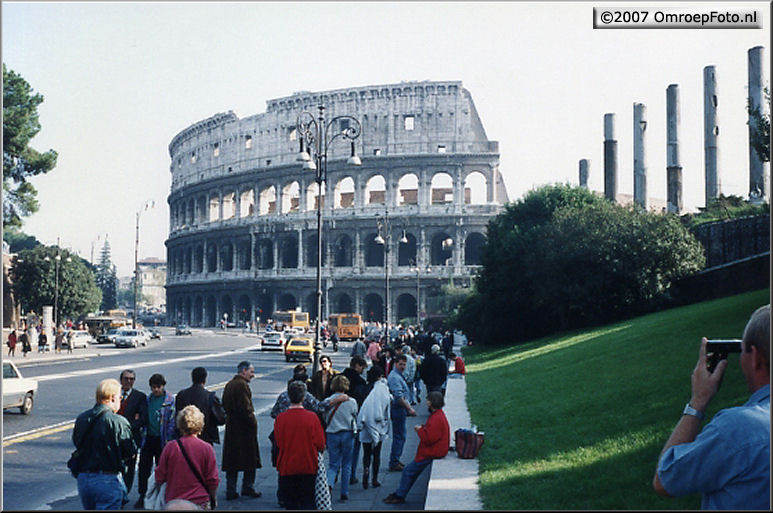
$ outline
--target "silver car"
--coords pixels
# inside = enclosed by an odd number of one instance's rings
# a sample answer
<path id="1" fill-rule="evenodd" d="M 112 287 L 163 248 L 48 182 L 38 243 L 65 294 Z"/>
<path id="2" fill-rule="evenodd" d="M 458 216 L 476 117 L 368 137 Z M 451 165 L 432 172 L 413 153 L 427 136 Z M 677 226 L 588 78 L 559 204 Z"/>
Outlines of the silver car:
<path id="1" fill-rule="evenodd" d="M 147 345 L 147 340 L 140 329 L 125 329 L 119 331 L 115 338 L 114 343 L 115 347 L 131 347 L 136 348 L 142 345 Z"/>
<path id="2" fill-rule="evenodd" d="M 21 373 L 13 362 L 5 361 L 3 365 L 2 394 L 2 402 L 3 410 L 15 407 L 19 407 L 22 414 L 27 415 L 32 411 L 33 404 L 38 388 L 38 382 L 30 378 L 24 378 Z"/>

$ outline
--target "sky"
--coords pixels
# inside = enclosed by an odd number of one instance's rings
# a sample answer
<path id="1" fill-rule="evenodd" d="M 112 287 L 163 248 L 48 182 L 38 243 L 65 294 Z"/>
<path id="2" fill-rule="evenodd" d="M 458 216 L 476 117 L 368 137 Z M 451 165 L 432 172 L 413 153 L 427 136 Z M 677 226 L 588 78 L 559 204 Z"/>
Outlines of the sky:
<path id="1" fill-rule="evenodd" d="M 590 159 L 589 188 L 603 192 L 603 114 L 615 112 L 618 147 L 618 193 L 633 195 L 633 103 L 644 103 L 647 108 L 646 154 L 648 197 L 666 199 L 666 88 L 673 83 L 680 85 L 680 139 L 685 209 L 692 212 L 704 204 L 703 112 L 703 67 L 716 65 L 719 127 L 719 171 L 723 194 L 748 195 L 747 49 L 765 45 L 764 81 L 769 84 L 770 3 L 764 2 L 733 3 L 732 7 L 760 9 L 762 29 L 593 29 L 593 7 L 655 8 L 680 7 L 695 11 L 726 10 L 728 3 L 690 2 L 490 2 L 213 2 L 2 2 L 2 60 L 9 68 L 22 75 L 45 100 L 39 109 L 42 129 L 30 145 L 40 152 L 53 148 L 60 154 L 55 170 L 31 180 L 39 192 L 40 211 L 25 219 L 23 230 L 45 244 L 59 243 L 91 261 L 92 249 L 96 261 L 106 236 L 120 277 L 133 272 L 136 216 L 141 209 L 139 258 L 167 258 L 164 244 L 169 228 L 168 198 L 171 181 L 168 145 L 175 135 L 197 121 L 231 109 L 241 118 L 266 111 L 266 101 L 304 90 L 313 91 L 420 80 L 460 80 L 472 96 L 489 139 L 499 141 L 501 170 L 511 202 L 537 186 L 549 183 L 578 183 L 578 160 Z M 155 202 L 152 208 L 141 210 L 147 200 Z"/>

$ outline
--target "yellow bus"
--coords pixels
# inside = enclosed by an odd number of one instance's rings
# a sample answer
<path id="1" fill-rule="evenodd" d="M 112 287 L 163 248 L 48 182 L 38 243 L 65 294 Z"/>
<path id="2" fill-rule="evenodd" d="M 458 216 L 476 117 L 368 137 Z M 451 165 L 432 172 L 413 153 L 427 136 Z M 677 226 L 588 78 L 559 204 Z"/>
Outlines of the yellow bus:
<path id="1" fill-rule="evenodd" d="M 291 328 L 296 328 L 309 329 L 309 316 L 308 312 L 288 311 L 276 311 L 273 316 L 275 330 L 276 329 L 280 331 L 286 327 Z"/>
<path id="2" fill-rule="evenodd" d="M 355 340 L 363 337 L 363 325 L 361 315 L 356 313 L 339 313 L 330 315 L 328 321 L 328 328 L 332 334 L 335 333 L 339 340 Z"/>

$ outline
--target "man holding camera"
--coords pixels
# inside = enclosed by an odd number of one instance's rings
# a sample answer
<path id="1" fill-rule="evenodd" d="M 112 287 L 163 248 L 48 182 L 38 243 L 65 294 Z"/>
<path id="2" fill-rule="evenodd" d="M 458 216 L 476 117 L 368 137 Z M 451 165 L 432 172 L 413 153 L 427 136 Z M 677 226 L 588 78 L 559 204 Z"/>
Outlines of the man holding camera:
<path id="1" fill-rule="evenodd" d="M 744 405 L 719 411 L 701 432 L 700 427 L 708 404 L 717 392 L 727 365 L 726 359 L 720 361 L 712 373 L 707 368 L 707 339 L 702 339 L 698 363 L 692 373 L 692 396 L 661 454 L 653 481 L 654 490 L 663 497 L 681 496 L 697 492 L 702 492 L 702 509 L 715 509 L 746 510 L 751 509 L 770 510 L 770 304 L 755 310 L 746 326 L 741 343 L 740 366 L 752 396 Z"/>

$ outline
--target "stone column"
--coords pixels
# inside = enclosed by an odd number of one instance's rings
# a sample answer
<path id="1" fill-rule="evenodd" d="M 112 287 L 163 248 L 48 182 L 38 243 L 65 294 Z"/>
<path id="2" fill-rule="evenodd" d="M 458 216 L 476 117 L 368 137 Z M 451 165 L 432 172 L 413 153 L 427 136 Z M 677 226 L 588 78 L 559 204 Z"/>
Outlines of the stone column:
<path id="1" fill-rule="evenodd" d="M 298 256 L 297 267 L 299 270 L 304 268 L 303 249 L 304 246 L 303 241 L 303 231 L 301 227 L 296 230 L 298 238 L 298 246 L 297 250 Z M 314 234 L 316 235 L 316 230 Z M 316 240 L 316 236 L 314 237 Z M 315 266 L 316 269 L 316 263 Z"/>
<path id="2" fill-rule="evenodd" d="M 617 172 L 617 141 L 615 137 L 614 127 L 615 113 L 608 113 L 604 115 L 604 192 L 605 198 L 611 201 L 616 201 L 617 191 L 617 182 L 616 178 Z"/>
<path id="3" fill-rule="evenodd" d="M 255 243 L 256 239 L 256 235 L 254 231 L 250 231 L 250 271 L 254 272 L 257 268 L 257 251 Z"/>
<path id="4" fill-rule="evenodd" d="M 682 211 L 683 207 L 682 192 L 682 169 L 679 156 L 679 140 L 678 136 L 680 120 L 679 97 L 679 88 L 678 84 L 672 84 L 668 86 L 666 94 L 667 118 L 667 211 L 679 215 Z"/>
<path id="5" fill-rule="evenodd" d="M 719 197 L 721 187 L 718 170 L 718 140 L 719 130 L 717 112 L 718 103 L 715 66 L 706 66 L 703 71 L 704 99 L 704 146 L 705 168 L 705 205 L 708 206 L 711 201 Z"/>
<path id="6" fill-rule="evenodd" d="M 272 241 L 273 263 L 273 269 L 277 275 L 281 266 L 279 260 L 279 251 L 280 237 L 274 237 Z"/>
<path id="7" fill-rule="evenodd" d="M 762 161 L 752 146 L 751 141 L 759 137 L 757 124 L 749 114 L 749 155 L 750 171 L 749 193 L 751 201 L 769 201 L 769 194 L 770 177 L 769 164 Z M 748 85 L 749 93 L 748 102 L 750 110 L 759 109 L 762 114 L 766 113 L 765 105 L 762 101 L 763 73 L 762 65 L 764 54 L 764 47 L 758 46 L 748 49 Z"/>
<path id="8" fill-rule="evenodd" d="M 633 163 L 634 175 L 634 202 L 646 210 L 647 208 L 647 189 L 646 174 L 645 151 L 645 134 L 647 122 L 646 119 L 646 106 L 641 103 L 634 103 L 633 122 L 633 155 L 634 159 Z"/>
<path id="9" fill-rule="evenodd" d="M 217 194 L 218 200 L 218 221 L 222 221 L 224 219 L 223 210 L 223 195 L 222 190 L 218 190 Z"/>
<path id="10" fill-rule="evenodd" d="M 589 164 L 590 161 L 587 159 L 580 159 L 579 162 L 579 183 L 580 187 L 588 188 Z"/>
<path id="11" fill-rule="evenodd" d="M 276 208 L 275 214 L 282 214 L 284 196 L 282 188 L 280 183 L 274 183 L 275 191 L 275 210 Z"/>

